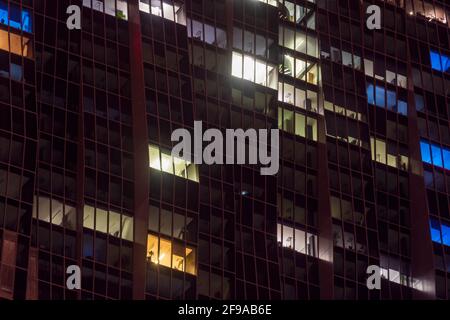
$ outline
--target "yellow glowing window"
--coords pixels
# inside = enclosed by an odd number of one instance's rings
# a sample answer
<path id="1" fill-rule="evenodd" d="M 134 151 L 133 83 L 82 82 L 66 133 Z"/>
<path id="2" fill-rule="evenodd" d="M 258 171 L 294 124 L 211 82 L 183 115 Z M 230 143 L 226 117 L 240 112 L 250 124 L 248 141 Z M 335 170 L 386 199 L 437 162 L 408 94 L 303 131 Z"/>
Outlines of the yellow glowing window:
<path id="1" fill-rule="evenodd" d="M 184 178 L 192 181 L 199 182 L 198 169 L 196 165 L 191 163 L 190 162 L 180 158 L 174 157 L 168 153 L 162 152 L 160 151 L 159 147 L 150 145 L 149 148 L 149 166 L 154 169 L 161 171 Z"/>
<path id="2" fill-rule="evenodd" d="M 33 53 L 31 45 L 31 41 L 28 37 L 19 35 L 11 32 L 9 33 L 4 30 L 0 30 L 0 49 L 22 56 L 29 58 L 33 58 Z M 8 40 L 8 33 L 10 38 Z"/>
<path id="3" fill-rule="evenodd" d="M 159 170 L 161 170 L 161 163 L 159 151 L 159 148 L 152 146 L 150 146 L 149 149 L 150 167 Z"/>
<path id="4" fill-rule="evenodd" d="M 173 243 L 169 240 L 161 238 L 149 234 L 147 242 L 147 259 L 149 262 L 191 274 L 196 275 L 195 249 L 173 242 Z"/>
<path id="5" fill-rule="evenodd" d="M 398 153 L 394 146 L 388 145 L 391 150 L 387 150 L 387 147 L 385 142 L 381 140 L 371 137 L 371 146 L 372 160 L 381 163 L 386 164 L 389 166 L 403 170 L 407 171 L 409 164 L 409 158 L 406 156 Z"/>

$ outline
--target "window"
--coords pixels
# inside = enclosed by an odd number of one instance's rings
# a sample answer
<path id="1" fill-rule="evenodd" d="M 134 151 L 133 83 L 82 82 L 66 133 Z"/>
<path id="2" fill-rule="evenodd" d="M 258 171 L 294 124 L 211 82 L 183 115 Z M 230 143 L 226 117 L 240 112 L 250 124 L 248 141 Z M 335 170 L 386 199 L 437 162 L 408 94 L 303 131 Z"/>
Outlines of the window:
<path id="1" fill-rule="evenodd" d="M 114 16 L 122 20 L 128 20 L 128 9 L 126 0 L 106 0 L 102 1 L 96 0 L 83 0 L 83 6 L 87 7 L 92 9 L 109 15 Z"/>
<path id="2" fill-rule="evenodd" d="M 391 282 L 410 287 L 414 288 L 418 290 L 422 290 L 422 285 L 420 280 L 415 279 L 411 277 L 409 269 L 409 265 L 401 261 L 397 258 L 380 255 L 380 267 L 381 277 Z"/>
<path id="3" fill-rule="evenodd" d="M 318 139 L 318 135 L 317 120 L 313 118 L 305 116 L 305 115 L 281 108 L 278 108 L 278 127 L 282 130 L 295 135 L 315 141 Z"/>
<path id="4" fill-rule="evenodd" d="M 324 101 L 324 106 L 325 110 L 327 110 L 347 117 L 356 120 L 361 121 L 365 121 L 365 115 L 361 113 L 336 105 L 333 105 L 333 103 L 328 101 Z"/>
<path id="5" fill-rule="evenodd" d="M 309 62 L 293 57 L 289 55 L 284 55 L 283 64 L 280 65 L 280 73 L 294 77 L 301 80 L 306 81 L 309 83 L 316 85 L 318 81 L 318 67 L 316 63 Z"/>
<path id="6" fill-rule="evenodd" d="M 293 3 L 295 1 L 279 0 L 279 6 L 284 15 L 283 16 L 288 20 L 295 23 L 301 23 L 303 19 L 307 18 L 309 22 L 313 17 L 312 16 L 307 14 L 312 10 L 310 9 Z"/>
<path id="7" fill-rule="evenodd" d="M 149 166 L 154 169 L 168 173 L 186 179 L 197 182 L 199 181 L 198 173 L 198 169 L 196 165 L 188 161 L 176 157 L 172 157 L 170 153 L 161 151 L 159 147 L 151 145 L 149 147 Z"/>
<path id="8" fill-rule="evenodd" d="M 233 76 L 253 82 L 257 84 L 272 88 L 273 89 L 277 89 L 278 78 L 278 74 L 277 69 L 274 65 L 270 64 L 258 59 L 253 58 L 252 56 L 239 53 L 233 51 L 232 60 L 232 74 Z"/>
<path id="9" fill-rule="evenodd" d="M 0 29 L 0 49 L 28 58 L 33 58 L 33 51 L 30 39 L 24 35 L 21 36 L 12 32 L 8 33 L 8 32 Z"/>
<path id="10" fill-rule="evenodd" d="M 109 234 L 114 237 L 121 238 L 125 240 L 132 241 L 134 236 L 133 230 L 133 217 L 110 210 L 105 210 L 91 206 L 85 204 L 83 212 L 83 227 L 88 229 L 97 231 L 102 233 Z"/>
<path id="11" fill-rule="evenodd" d="M 433 218 L 430 218 L 430 232 L 432 241 L 446 246 L 450 246 L 450 226 L 443 223 L 442 224 L 437 220 Z"/>
<path id="12" fill-rule="evenodd" d="M 161 209 L 161 210 L 157 207 L 150 205 L 149 212 L 148 230 L 155 232 L 160 233 L 169 237 L 179 238 L 177 239 L 184 240 L 191 235 L 192 238 L 193 231 L 191 231 L 195 226 L 193 217 L 189 216 L 185 217 L 185 215 L 180 213 L 170 211 L 165 209 Z"/>
<path id="13" fill-rule="evenodd" d="M 76 230 L 77 223 L 76 216 L 76 209 L 72 206 L 63 203 L 57 200 L 45 197 L 39 196 L 34 196 L 33 213 L 33 218 L 59 226 L 60 226 L 74 230 Z"/>
<path id="14" fill-rule="evenodd" d="M 318 40 L 314 35 L 300 31 L 297 31 L 287 27 L 279 26 L 279 45 L 292 50 L 317 58 L 319 57 L 318 46 Z"/>
<path id="15" fill-rule="evenodd" d="M 25 9 L 20 10 L 20 8 L 10 3 L 10 9 L 8 13 L 8 5 L 5 1 L 0 1 L 0 23 L 5 25 L 9 25 L 10 27 L 30 33 L 32 33 L 32 20 L 29 10 Z"/>
<path id="16" fill-rule="evenodd" d="M 394 111 L 398 113 L 407 116 L 407 103 L 399 99 L 397 103 L 397 96 L 395 91 L 387 90 L 383 87 L 379 86 L 375 86 L 371 84 L 367 84 L 367 95 L 368 103 L 375 105 L 379 107 Z"/>
<path id="17" fill-rule="evenodd" d="M 175 22 L 186 26 L 186 15 L 183 4 L 175 2 L 171 3 L 167 3 L 163 1 L 159 0 L 139 0 L 139 7 L 140 11 L 153 14 Z"/>
<path id="18" fill-rule="evenodd" d="M 444 168 L 450 171 L 450 149 L 444 148 L 434 144 L 432 144 L 424 140 L 423 139 L 420 143 L 422 159 L 423 162 L 434 165 L 438 167 Z"/>
<path id="19" fill-rule="evenodd" d="M 188 37 L 194 38 L 205 42 L 209 44 L 217 46 L 221 48 L 227 48 L 227 36 L 226 31 L 220 28 L 212 26 L 208 24 L 199 22 L 195 20 L 187 19 L 187 29 Z"/>
<path id="20" fill-rule="evenodd" d="M 304 231 L 280 224 L 277 224 L 277 238 L 278 242 L 282 247 L 292 249 L 300 253 L 315 257 L 318 257 L 318 237 L 315 235 Z"/>
<path id="21" fill-rule="evenodd" d="M 278 0 L 258 0 L 258 1 L 271 5 L 276 7 L 278 6 L 277 1 Z"/>
<path id="22" fill-rule="evenodd" d="M 431 65 L 432 69 L 443 72 L 445 72 L 449 71 L 450 67 L 450 57 L 439 53 L 435 51 L 430 51 L 430 55 Z"/>
<path id="23" fill-rule="evenodd" d="M 384 141 L 371 137 L 371 143 L 372 161 L 375 161 L 379 163 L 385 164 L 392 167 L 407 171 L 409 167 L 409 157 L 407 156 L 407 152 L 398 150 L 396 145 L 388 144 Z"/>
<path id="24" fill-rule="evenodd" d="M 264 59 L 269 58 L 269 57 L 274 58 L 276 53 L 277 48 L 275 39 L 271 38 L 246 30 L 237 27 L 233 27 L 233 48 L 238 49 L 246 53 L 251 54 Z"/>
<path id="25" fill-rule="evenodd" d="M 149 234 L 147 241 L 147 258 L 148 262 L 191 274 L 196 276 L 196 252 L 195 248 L 186 245 L 179 244 L 178 242 L 169 240 Z"/>

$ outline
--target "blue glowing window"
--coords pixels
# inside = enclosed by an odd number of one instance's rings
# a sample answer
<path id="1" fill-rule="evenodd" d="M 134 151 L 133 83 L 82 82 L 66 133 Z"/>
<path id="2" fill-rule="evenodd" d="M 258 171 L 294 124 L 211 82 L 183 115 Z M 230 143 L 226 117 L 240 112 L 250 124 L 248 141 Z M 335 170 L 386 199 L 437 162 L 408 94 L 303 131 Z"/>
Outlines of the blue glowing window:
<path id="1" fill-rule="evenodd" d="M 367 87 L 367 95 L 368 103 L 371 104 L 375 104 L 374 91 L 374 86 L 372 84 L 368 84 Z"/>
<path id="2" fill-rule="evenodd" d="M 0 23 L 4 24 L 16 29 L 31 33 L 32 31 L 31 15 L 28 9 L 24 9 L 20 10 L 17 6 L 10 5 L 10 10 L 8 13 L 8 5 L 4 2 L 0 0 Z"/>
<path id="3" fill-rule="evenodd" d="M 432 159 L 433 165 L 441 167 L 443 167 L 442 156 L 441 152 L 441 148 L 435 145 L 431 145 L 432 157 Z"/>
<path id="4" fill-rule="evenodd" d="M 443 55 L 439 54 L 439 53 L 434 51 L 430 51 L 430 57 L 431 65 L 432 69 L 437 70 L 443 72 L 447 72 L 450 68 L 450 57 Z"/>
<path id="5" fill-rule="evenodd" d="M 442 237 L 442 243 L 447 246 L 450 246 L 450 227 L 444 224 L 443 223 L 441 227 Z"/>
<path id="6" fill-rule="evenodd" d="M 434 219 L 430 219 L 430 227 L 431 239 L 433 242 L 442 243 L 441 234 L 441 230 L 440 225 L 438 221 Z"/>
<path id="7" fill-rule="evenodd" d="M 423 140 L 420 143 L 422 159 L 423 162 L 427 163 L 432 164 L 436 166 L 450 170 L 450 150 L 446 148 L 443 148 L 437 145 L 431 144 Z"/>
<path id="8" fill-rule="evenodd" d="M 367 95 L 368 103 L 375 105 L 382 108 L 386 108 L 390 110 L 395 111 L 403 115 L 407 115 L 407 103 L 403 101 L 399 100 L 397 102 L 397 96 L 395 91 L 387 90 L 386 92 L 385 88 L 378 86 L 374 86 L 371 84 L 367 84 Z"/>
<path id="9" fill-rule="evenodd" d="M 434 242 L 442 244 L 448 246 L 450 246 L 450 226 L 445 224 L 440 224 L 438 220 L 431 218 L 430 219 L 430 228 L 431 240 Z"/>
<path id="10" fill-rule="evenodd" d="M 441 150 L 443 151 L 443 155 L 444 167 L 445 169 L 450 170 L 450 150 L 445 149 Z"/>
<path id="11" fill-rule="evenodd" d="M 392 91 L 388 90 L 387 91 L 387 108 L 391 110 L 395 110 L 397 103 L 396 93 Z"/>
<path id="12" fill-rule="evenodd" d="M 426 141 L 421 141 L 420 144 L 421 149 L 422 161 L 427 163 L 432 164 L 431 158 L 430 147 L 429 143 L 425 142 Z"/>
<path id="13" fill-rule="evenodd" d="M 386 104 L 385 99 L 385 89 L 381 87 L 377 86 L 375 88 L 375 104 L 380 107 L 382 107 L 384 108 Z"/>

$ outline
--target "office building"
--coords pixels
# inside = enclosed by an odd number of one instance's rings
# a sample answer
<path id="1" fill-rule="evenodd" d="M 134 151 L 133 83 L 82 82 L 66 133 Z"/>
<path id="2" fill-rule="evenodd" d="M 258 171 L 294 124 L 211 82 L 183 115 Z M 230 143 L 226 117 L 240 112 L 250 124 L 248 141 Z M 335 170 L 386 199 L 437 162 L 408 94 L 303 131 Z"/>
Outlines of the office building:
<path id="1" fill-rule="evenodd" d="M 450 2 L 443 0 L 231 0 L 0 0 L 0 299 L 258 299 L 262 300 L 373 299 L 450 299 L 450 99 Z M 171 132 L 182 127 L 194 132 L 194 121 L 201 121 L 204 129 L 279 129 L 280 167 L 278 175 L 261 175 L 259 165 L 205 165 L 172 156 Z M 81 290 L 68 289 L 66 269 L 73 264 L 81 268 Z M 366 9 L 373 4 L 381 9 L 381 29 L 368 29 Z M 81 29 L 69 30 L 67 8 L 73 4 L 81 8 Z M 381 269 L 381 290 L 369 290 L 367 268 L 374 265 Z"/>

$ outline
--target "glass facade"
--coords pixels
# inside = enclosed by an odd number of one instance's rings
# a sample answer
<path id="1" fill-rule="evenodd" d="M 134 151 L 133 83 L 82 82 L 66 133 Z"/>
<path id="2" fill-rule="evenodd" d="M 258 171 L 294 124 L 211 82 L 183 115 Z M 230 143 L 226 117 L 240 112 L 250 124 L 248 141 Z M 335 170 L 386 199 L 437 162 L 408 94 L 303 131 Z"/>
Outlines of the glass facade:
<path id="1" fill-rule="evenodd" d="M 370 0 L 175 0 L 0 0 L 0 299 L 122 299 L 305 300 L 328 299 L 450 299 L 450 204 L 449 3 L 441 0 Z M 172 156 L 172 132 L 182 128 L 194 134 L 194 121 L 202 121 L 204 129 L 279 129 L 279 174 L 262 176 L 257 165 L 206 165 Z M 367 30 L 365 10 L 371 4 L 381 6 L 382 30 Z M 66 288 L 66 268 L 78 264 L 82 272 L 81 291 Z M 66 8 L 77 4 L 81 10 L 81 30 L 68 30 Z M 382 290 L 367 289 L 367 267 L 380 266 Z"/>

